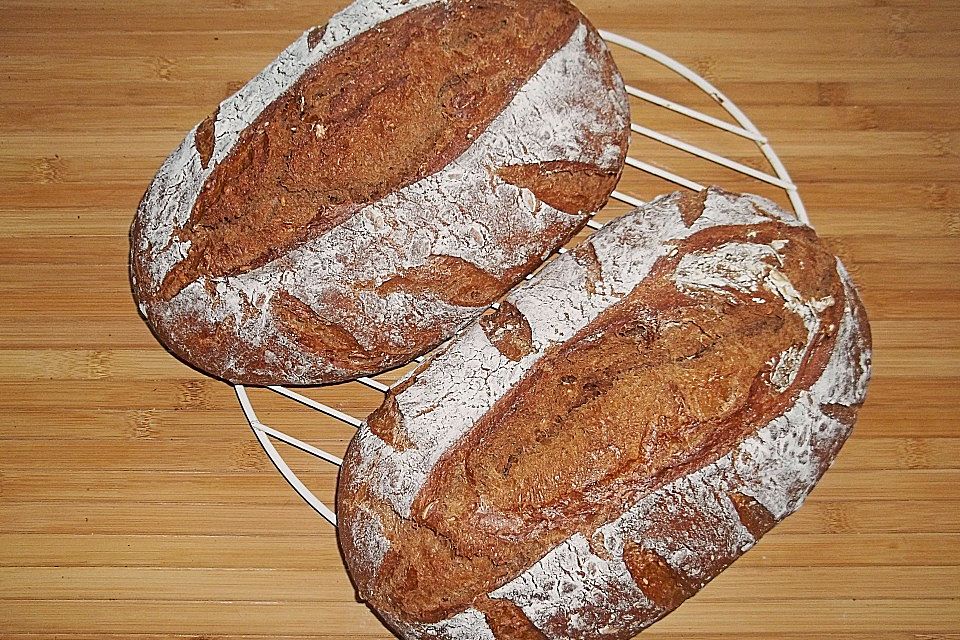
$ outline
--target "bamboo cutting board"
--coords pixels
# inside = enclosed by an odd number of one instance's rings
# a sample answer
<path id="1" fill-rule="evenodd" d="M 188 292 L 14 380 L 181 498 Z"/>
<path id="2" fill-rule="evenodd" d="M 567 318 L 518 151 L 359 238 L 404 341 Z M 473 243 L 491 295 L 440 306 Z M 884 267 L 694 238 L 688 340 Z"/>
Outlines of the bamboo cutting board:
<path id="1" fill-rule="evenodd" d="M 392 638 L 355 596 L 341 564 L 333 530 L 300 501 L 266 459 L 239 413 L 232 389 L 179 363 L 159 346 L 135 311 L 126 273 L 127 229 L 135 206 L 160 163 L 188 130 L 309 26 L 325 21 L 341 1 L 231 0 L 104 0 L 82 3 L 48 0 L 0 0 L 0 638 L 15 640 L 42 638 Z M 752 1 L 582 0 L 578 3 L 599 27 L 625 34 L 678 58 L 723 89 L 771 139 L 799 186 L 814 224 L 846 262 L 861 289 L 874 331 L 875 376 L 855 434 L 807 504 L 706 589 L 641 637 L 654 639 L 817 638 L 900 640 L 960 639 L 960 67 L 960 5 L 926 0 L 801 0 L 788 5 Z M 344 450 L 352 430 L 260 391 L 253 394 L 263 421 L 337 453 Z M 766 170 L 753 148 L 634 101 L 634 119 Z M 737 175 L 635 137 L 631 155 L 704 181 L 778 196 Z M 630 83 L 719 115 L 714 104 L 670 73 L 614 50 Z M 361 417 L 378 405 L 378 394 L 353 384 L 312 392 L 312 396 Z M 331 499 L 336 469 L 291 453 L 289 460 L 321 498 Z M 636 172 L 627 175 L 620 189 L 646 199 L 669 187 Z M 604 218 L 625 211 L 611 204 Z"/>

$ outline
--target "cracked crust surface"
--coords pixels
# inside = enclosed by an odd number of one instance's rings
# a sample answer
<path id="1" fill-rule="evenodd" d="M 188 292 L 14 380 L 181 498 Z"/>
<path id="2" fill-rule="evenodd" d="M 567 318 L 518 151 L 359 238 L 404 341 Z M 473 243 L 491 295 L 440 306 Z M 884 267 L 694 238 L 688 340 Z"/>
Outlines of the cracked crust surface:
<path id="1" fill-rule="evenodd" d="M 338 492 L 339 534 L 347 563 L 361 596 L 408 638 L 430 637 L 453 621 L 474 621 L 477 633 L 506 639 L 531 628 L 546 638 L 627 638 L 679 605 L 800 505 L 847 437 L 865 393 L 870 368 L 869 329 L 859 300 L 843 268 L 811 231 L 765 200 L 711 190 L 694 199 L 677 194 L 660 199 L 612 223 L 510 295 L 498 314 L 486 317 L 390 393 L 385 404 L 394 423 L 403 425 L 404 447 L 396 447 L 365 426 L 347 451 Z M 352 520 L 359 509 L 382 524 L 384 552 L 373 560 L 355 538 Z M 531 350 L 518 358 L 499 343 L 520 325 Z M 530 624 L 518 624 L 518 609 Z"/>
<path id="2" fill-rule="evenodd" d="M 567 0 L 358 0 L 321 27 L 309 30 L 261 74 L 196 127 L 165 163 L 144 197 L 131 230 L 131 273 L 134 293 L 143 314 L 162 341 L 184 360 L 227 381 L 251 384 L 313 384 L 345 380 L 400 365 L 444 340 L 536 267 L 549 252 L 566 242 L 605 201 L 620 176 L 628 138 L 629 108 L 618 71 L 597 32 Z"/>

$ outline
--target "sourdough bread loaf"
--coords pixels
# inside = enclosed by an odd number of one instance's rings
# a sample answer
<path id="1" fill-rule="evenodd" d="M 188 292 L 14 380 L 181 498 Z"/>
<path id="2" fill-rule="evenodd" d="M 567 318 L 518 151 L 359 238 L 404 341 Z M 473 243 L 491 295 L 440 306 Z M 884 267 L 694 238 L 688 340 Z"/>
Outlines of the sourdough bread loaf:
<path id="1" fill-rule="evenodd" d="M 621 78 L 601 38 L 584 17 L 566 0 L 358 0 L 321 27 L 311 29 L 190 133 L 165 162 L 144 196 L 131 229 L 132 287 L 142 313 L 163 343 L 187 362 L 227 381 L 251 384 L 313 384 L 341 381 L 402 364 L 446 339 L 536 267 L 604 205 L 622 170 L 629 132 L 629 107 Z"/>
<path id="2" fill-rule="evenodd" d="M 870 375 L 870 333 L 863 307 L 844 268 L 809 228 L 764 199 L 711 189 L 697 196 L 674 194 L 659 199 L 611 223 L 510 294 L 495 313 L 482 318 L 394 388 L 348 447 L 338 489 L 339 535 L 345 562 L 361 596 L 404 638 L 629 638 L 678 606 L 756 542 L 765 532 L 800 506 L 850 433 Z"/>

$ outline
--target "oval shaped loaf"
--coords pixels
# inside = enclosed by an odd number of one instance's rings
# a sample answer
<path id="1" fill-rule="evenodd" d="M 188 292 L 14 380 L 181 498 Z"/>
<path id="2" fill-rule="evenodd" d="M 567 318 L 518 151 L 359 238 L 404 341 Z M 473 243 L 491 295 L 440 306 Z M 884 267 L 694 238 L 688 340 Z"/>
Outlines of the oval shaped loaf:
<path id="1" fill-rule="evenodd" d="M 193 130 L 165 162 L 144 196 L 131 229 L 132 288 L 143 315 L 166 346 L 192 365 L 228 381 L 251 384 L 314 384 L 342 381 L 403 364 L 449 337 L 537 266 L 604 205 L 622 170 L 629 133 L 629 107 L 621 78 L 601 38 L 583 16 L 566 0 L 358 0 L 321 27 L 308 31 L 255 78 Z"/>
<path id="2" fill-rule="evenodd" d="M 870 374 L 870 334 L 863 307 L 841 263 L 823 247 L 813 231 L 765 200 L 711 189 L 698 196 L 665 196 L 611 223 L 508 296 L 496 313 L 484 316 L 435 357 L 396 385 L 349 445 L 338 489 L 339 536 L 346 563 L 361 596 L 405 638 L 628 638 L 678 606 L 756 542 L 773 525 L 797 509 L 835 457 L 850 432 Z"/>

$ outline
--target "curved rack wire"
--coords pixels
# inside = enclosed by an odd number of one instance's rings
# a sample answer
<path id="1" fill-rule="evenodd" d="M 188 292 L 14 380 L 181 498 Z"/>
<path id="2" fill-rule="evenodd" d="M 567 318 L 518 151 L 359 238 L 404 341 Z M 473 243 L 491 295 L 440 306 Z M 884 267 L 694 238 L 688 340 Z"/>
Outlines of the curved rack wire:
<path id="1" fill-rule="evenodd" d="M 667 55 L 633 40 L 602 29 L 599 34 L 608 42 L 633 52 L 662 65 L 690 82 L 712 98 L 734 119 L 735 124 L 659 96 L 628 84 L 625 89 L 633 97 L 755 143 L 773 170 L 773 174 L 764 172 L 716 153 L 636 123 L 630 124 L 633 133 L 784 190 L 798 219 L 809 225 L 807 213 L 796 187 L 780 159 L 767 139 L 738 107 L 718 89 L 700 75 Z M 286 462 L 274 444 L 274 440 L 284 443 L 338 467 L 343 463 L 340 458 L 263 423 L 259 420 L 244 386 L 236 384 L 235 389 L 241 408 L 256 437 L 272 462 L 297 493 L 324 519 L 336 526 L 336 514 L 308 488 Z M 358 429 L 363 424 L 362 420 L 281 386 L 269 386 L 269 390 Z M 705 186 L 692 179 L 635 158 L 627 156 L 627 166 L 691 190 L 700 191 Z M 634 207 L 642 206 L 644 201 L 630 194 L 614 191 L 611 198 Z M 390 387 L 372 378 L 360 378 L 355 382 L 385 394 Z M 586 226 L 597 230 L 603 226 L 592 219 Z M 420 356 L 415 362 L 423 362 L 426 357 Z M 565 248 L 556 252 L 565 254 Z"/>

